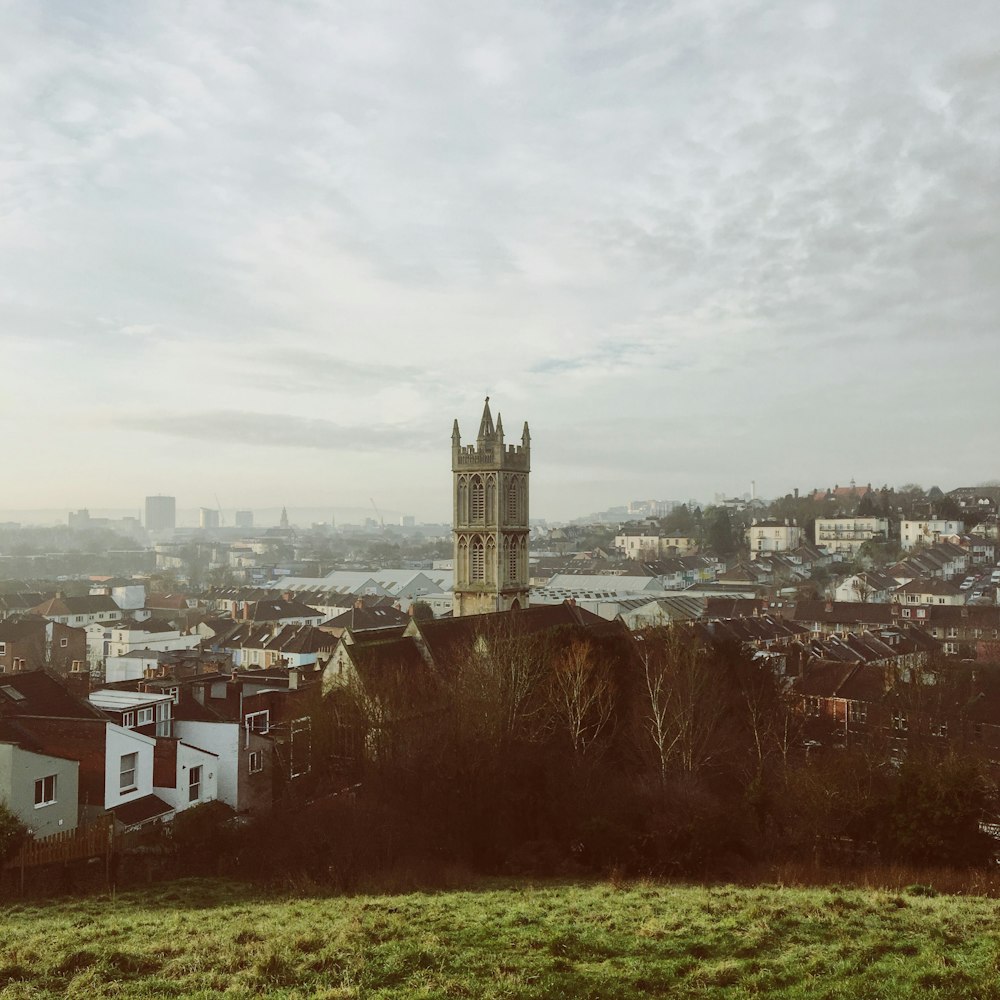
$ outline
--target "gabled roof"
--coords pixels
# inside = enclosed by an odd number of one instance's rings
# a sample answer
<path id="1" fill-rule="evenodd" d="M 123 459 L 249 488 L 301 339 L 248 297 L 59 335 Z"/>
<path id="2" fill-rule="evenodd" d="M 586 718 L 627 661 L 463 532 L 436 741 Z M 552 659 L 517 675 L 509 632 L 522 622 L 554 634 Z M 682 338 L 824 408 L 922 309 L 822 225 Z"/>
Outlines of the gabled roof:
<path id="1" fill-rule="evenodd" d="M 323 616 L 313 608 L 298 601 L 289 601 L 281 599 L 258 600 L 249 604 L 247 610 L 247 620 L 254 622 L 277 621 L 293 618 L 313 618 Z"/>
<path id="2" fill-rule="evenodd" d="M 440 668 L 445 668 L 457 658 L 467 655 L 475 648 L 478 637 L 496 638 L 501 641 L 523 639 L 563 626 L 571 626 L 587 628 L 605 627 L 612 623 L 577 606 L 565 602 L 561 604 L 531 606 L 517 611 L 419 621 L 412 620 L 405 633 L 420 640 L 433 662 Z M 619 624 L 616 629 L 624 628 Z"/>
<path id="3" fill-rule="evenodd" d="M 75 597 L 65 597 L 57 596 L 43 602 L 30 610 L 45 617 L 57 617 L 106 613 L 122 613 L 120 608 L 110 596 L 104 595 L 87 595 Z"/>
<path id="4" fill-rule="evenodd" d="M 934 578 L 918 578 L 898 587 L 896 592 L 900 594 L 925 594 L 954 597 L 959 596 L 963 593 L 957 585 L 950 581 Z"/>
<path id="5" fill-rule="evenodd" d="M 0 641 L 13 643 L 43 637 L 48 623 L 47 619 L 39 616 L 24 616 L 0 621 Z"/>
<path id="6" fill-rule="evenodd" d="M 353 606 L 345 612 L 324 623 L 324 627 L 328 629 L 337 628 L 348 628 L 355 632 L 370 628 L 380 628 L 396 625 L 406 625 L 409 621 L 408 615 L 392 607 L 359 608 Z"/>
<path id="7" fill-rule="evenodd" d="M 0 717 L 30 716 L 87 719 L 104 718 L 98 710 L 82 699 L 71 693 L 63 683 L 45 670 L 38 670 L 0 675 Z"/>

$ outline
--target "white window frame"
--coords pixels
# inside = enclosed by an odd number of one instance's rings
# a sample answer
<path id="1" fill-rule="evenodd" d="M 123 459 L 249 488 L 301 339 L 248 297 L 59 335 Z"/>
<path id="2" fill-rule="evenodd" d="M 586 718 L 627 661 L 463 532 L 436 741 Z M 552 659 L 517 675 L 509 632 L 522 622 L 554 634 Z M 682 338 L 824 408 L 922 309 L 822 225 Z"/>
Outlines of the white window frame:
<path id="1" fill-rule="evenodd" d="M 43 808 L 56 803 L 57 785 L 57 774 L 52 774 L 36 779 L 34 783 L 34 808 L 37 809 Z"/>
<path id="2" fill-rule="evenodd" d="M 60 648 L 68 648 L 68 638 L 64 637 L 60 639 Z"/>
<path id="3" fill-rule="evenodd" d="M 120 762 L 120 793 L 123 794 L 137 790 L 138 752 L 134 752 L 121 755 Z M 129 776 L 131 779 L 130 783 L 128 780 Z"/>
<path id="4" fill-rule="evenodd" d="M 135 712 L 124 712 L 122 719 L 122 724 L 124 728 L 134 728 L 135 724 Z"/>
<path id="5" fill-rule="evenodd" d="M 249 747 L 250 737 L 250 733 L 253 732 L 263 735 L 269 732 L 270 727 L 269 720 L 269 709 L 256 712 L 245 715 L 246 741 L 246 746 Z M 263 725 L 261 728 L 258 723 L 263 716 Z"/>
<path id="6" fill-rule="evenodd" d="M 6 655 L 6 642 L 0 642 L 0 656 Z"/>
<path id="7" fill-rule="evenodd" d="M 253 774 L 262 772 L 264 768 L 263 761 L 263 753 L 259 750 L 252 750 L 248 756 L 248 763 L 249 773 Z"/>
<path id="8" fill-rule="evenodd" d="M 203 765 L 194 765 L 189 769 L 188 794 L 188 803 L 200 801 L 203 769 Z"/>
<path id="9" fill-rule="evenodd" d="M 136 721 L 138 726 L 150 725 L 154 720 L 154 706 L 147 706 L 137 710 Z"/>

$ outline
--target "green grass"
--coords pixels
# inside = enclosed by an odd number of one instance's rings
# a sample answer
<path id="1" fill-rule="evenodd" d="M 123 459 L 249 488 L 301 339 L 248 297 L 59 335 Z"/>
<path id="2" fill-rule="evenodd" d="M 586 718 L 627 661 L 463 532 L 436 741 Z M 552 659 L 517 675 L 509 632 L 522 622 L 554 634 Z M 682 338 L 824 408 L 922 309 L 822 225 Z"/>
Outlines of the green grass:
<path id="1" fill-rule="evenodd" d="M 10 905 L 0 909 L 0 998 L 342 997 L 627 998 L 648 996 L 833 998 L 962 997 L 1000 1000 L 1000 911 L 994 899 L 933 895 L 920 887 L 898 893 L 848 889 L 745 888 L 591 884 L 487 888 L 481 891 L 375 896 L 281 898 L 224 882 L 189 881 L 159 886 L 146 892 L 41 905 Z"/>

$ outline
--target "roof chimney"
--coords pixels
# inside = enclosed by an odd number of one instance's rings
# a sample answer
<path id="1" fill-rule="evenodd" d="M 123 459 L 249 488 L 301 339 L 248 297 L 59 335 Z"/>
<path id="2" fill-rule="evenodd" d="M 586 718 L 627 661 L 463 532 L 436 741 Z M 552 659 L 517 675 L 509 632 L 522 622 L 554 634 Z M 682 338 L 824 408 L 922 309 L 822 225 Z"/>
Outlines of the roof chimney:
<path id="1" fill-rule="evenodd" d="M 296 668 L 291 668 L 288 672 L 288 690 L 296 690 L 299 688 L 300 676 L 300 671 Z"/>

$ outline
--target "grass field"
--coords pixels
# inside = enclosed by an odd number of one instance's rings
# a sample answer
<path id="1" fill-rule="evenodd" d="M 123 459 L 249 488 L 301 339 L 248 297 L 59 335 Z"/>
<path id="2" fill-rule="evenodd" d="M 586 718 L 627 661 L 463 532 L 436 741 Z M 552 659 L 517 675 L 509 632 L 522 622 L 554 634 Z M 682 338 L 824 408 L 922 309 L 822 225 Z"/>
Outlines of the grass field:
<path id="1" fill-rule="evenodd" d="M 1000 903 L 991 899 L 857 890 L 589 884 L 485 888 L 481 891 L 375 896 L 281 898 L 225 882 L 190 881 L 153 887 L 148 892 L 37 905 L 9 905 L 0 910 L 0 998 L 96 997 L 351 997 L 626 998 L 648 996 L 707 997 L 1000 997 Z"/>

